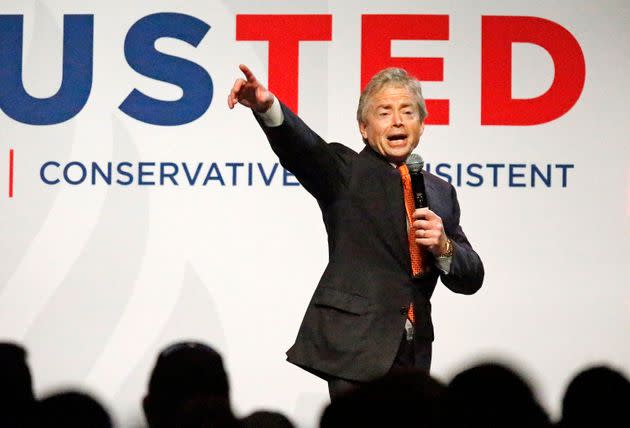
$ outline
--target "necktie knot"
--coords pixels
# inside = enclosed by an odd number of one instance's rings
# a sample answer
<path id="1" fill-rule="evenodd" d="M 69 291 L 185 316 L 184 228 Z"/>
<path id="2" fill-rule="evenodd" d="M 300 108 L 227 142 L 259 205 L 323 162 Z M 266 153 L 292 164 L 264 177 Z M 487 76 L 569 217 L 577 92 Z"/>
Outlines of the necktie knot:
<path id="1" fill-rule="evenodd" d="M 407 166 L 405 163 L 401 163 L 403 164 L 398 165 L 397 168 L 402 177 L 404 177 L 405 178 L 410 176 L 408 167 Z"/>

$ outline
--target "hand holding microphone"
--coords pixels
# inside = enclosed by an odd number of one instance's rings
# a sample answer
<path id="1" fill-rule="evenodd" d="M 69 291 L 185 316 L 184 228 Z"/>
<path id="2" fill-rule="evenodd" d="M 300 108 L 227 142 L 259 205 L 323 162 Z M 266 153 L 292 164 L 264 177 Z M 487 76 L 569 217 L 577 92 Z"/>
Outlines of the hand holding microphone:
<path id="1" fill-rule="evenodd" d="M 415 242 L 424 247 L 436 257 L 442 256 L 450 252 L 452 247 L 445 233 L 442 220 L 437 214 L 430 210 L 425 188 L 424 177 L 422 173 L 424 162 L 420 155 L 413 153 L 407 158 L 406 163 L 410 174 L 415 205 L 416 209 L 413 214 L 413 221 L 412 226 L 415 231 Z"/>

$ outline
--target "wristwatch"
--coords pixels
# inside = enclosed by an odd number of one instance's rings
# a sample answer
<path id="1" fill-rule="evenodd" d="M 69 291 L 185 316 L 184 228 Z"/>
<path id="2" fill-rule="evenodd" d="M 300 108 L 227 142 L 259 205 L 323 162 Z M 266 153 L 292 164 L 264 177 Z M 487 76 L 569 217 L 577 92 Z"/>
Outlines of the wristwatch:
<path id="1" fill-rule="evenodd" d="M 440 255 L 437 257 L 440 259 L 449 258 L 453 256 L 454 251 L 454 247 L 450 238 L 447 238 L 445 251 Z"/>

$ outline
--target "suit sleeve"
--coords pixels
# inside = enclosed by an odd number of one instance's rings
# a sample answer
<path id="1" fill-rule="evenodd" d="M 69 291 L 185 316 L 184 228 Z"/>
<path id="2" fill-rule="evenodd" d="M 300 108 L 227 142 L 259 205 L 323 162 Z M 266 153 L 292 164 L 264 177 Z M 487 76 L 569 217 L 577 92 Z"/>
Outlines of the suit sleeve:
<path id="1" fill-rule="evenodd" d="M 484 276 L 484 269 L 482 261 L 478 255 L 474 250 L 466 237 L 460 225 L 460 209 L 456 194 L 455 188 L 451 186 L 451 194 L 453 211 L 452 216 L 452 223 L 445 226 L 447 235 L 451 240 L 454 246 L 454 251 L 449 273 L 440 275 L 442 282 L 451 290 L 456 293 L 465 294 L 473 294 L 481 287 Z"/>
<path id="2" fill-rule="evenodd" d="M 341 187 L 345 185 L 344 168 L 346 161 L 345 154 L 352 150 L 340 144 L 328 144 L 287 107 L 281 103 L 284 120 L 281 125 L 273 127 L 266 126 L 259 116 L 254 115 L 266 135 L 272 149 L 278 157 L 282 166 L 295 175 L 301 185 L 319 201 L 325 203 L 332 200 L 339 191 Z"/>

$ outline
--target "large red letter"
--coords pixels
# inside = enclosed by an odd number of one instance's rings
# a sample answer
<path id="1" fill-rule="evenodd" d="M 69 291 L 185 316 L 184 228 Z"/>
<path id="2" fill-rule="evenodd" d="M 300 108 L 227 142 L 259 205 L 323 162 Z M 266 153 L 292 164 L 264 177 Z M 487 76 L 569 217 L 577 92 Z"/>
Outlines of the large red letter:
<path id="1" fill-rule="evenodd" d="M 569 111 L 579 98 L 585 82 L 585 63 L 582 51 L 577 41 L 570 32 L 558 24 L 541 18 L 516 16 L 482 16 L 482 79 L 481 124 L 486 125 L 534 125 L 552 121 Z M 551 87 L 543 94 L 535 98 L 525 99 L 513 99 L 511 93 L 512 71 L 512 43 L 532 43 L 544 48 L 551 56 L 555 69 L 554 77 Z"/>
<path id="2" fill-rule="evenodd" d="M 332 37 L 332 15 L 237 15 L 236 28 L 236 39 L 240 41 L 248 40 L 257 41 L 269 41 L 268 68 L 268 88 L 290 108 L 297 113 L 298 109 L 298 81 L 299 41 L 330 41 Z"/>
<path id="3" fill-rule="evenodd" d="M 374 74 L 387 67 L 402 67 L 417 78 L 424 81 L 443 81 L 443 58 L 413 58 L 391 57 L 391 40 L 449 40 L 449 15 L 362 15 L 361 84 L 361 88 L 364 88 Z M 427 123 L 434 124 L 449 124 L 449 100 L 427 100 L 427 109 L 429 113 Z"/>

